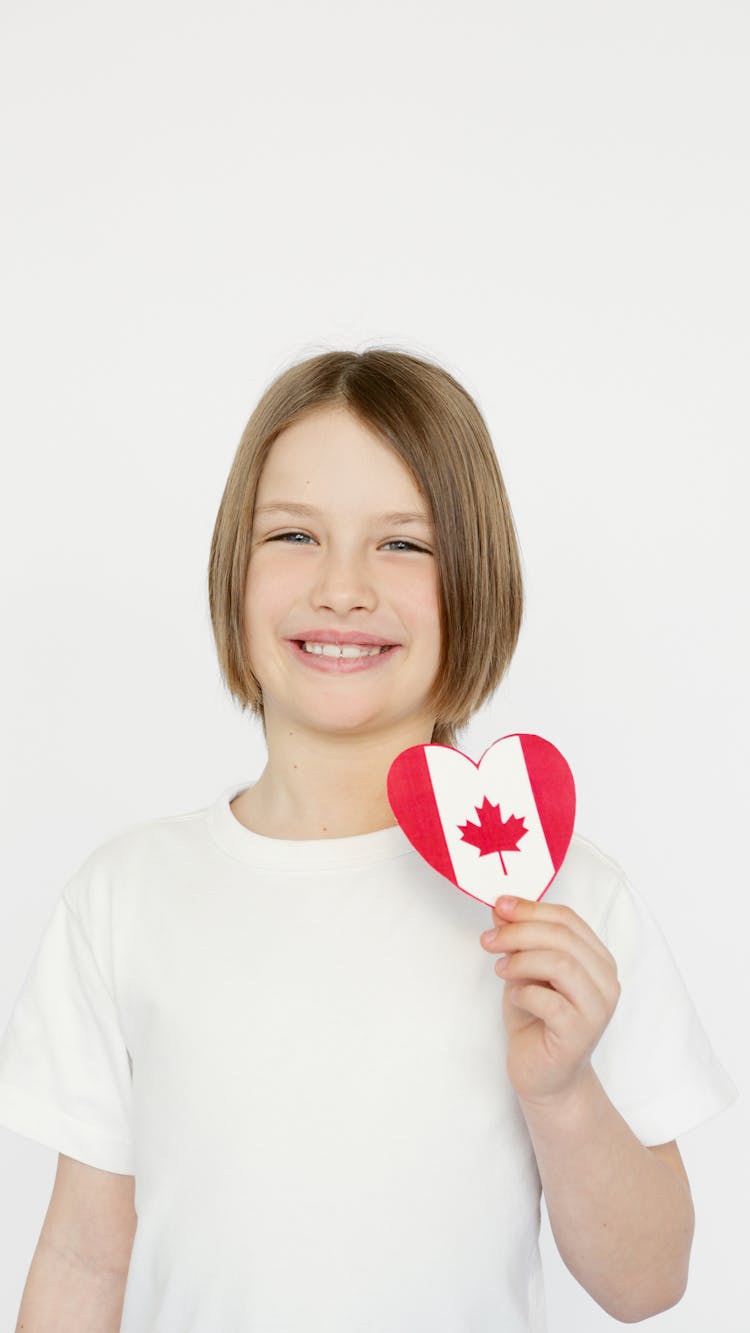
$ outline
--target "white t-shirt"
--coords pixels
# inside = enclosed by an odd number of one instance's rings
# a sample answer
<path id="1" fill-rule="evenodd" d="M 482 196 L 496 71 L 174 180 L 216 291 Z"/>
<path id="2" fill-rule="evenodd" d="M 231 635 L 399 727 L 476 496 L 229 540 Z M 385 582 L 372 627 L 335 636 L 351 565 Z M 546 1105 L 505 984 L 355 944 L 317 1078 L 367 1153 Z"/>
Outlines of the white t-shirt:
<path id="1" fill-rule="evenodd" d="M 121 1333 L 484 1333 L 542 1333 L 546 1325 L 539 1249 L 540 1181 L 526 1124 L 507 1076 L 501 981 L 478 937 L 491 923 L 491 909 L 453 886 L 421 858 L 398 825 L 364 835 L 297 842 L 260 836 L 239 823 L 228 804 L 246 784 L 233 785 L 206 809 L 131 826 L 97 847 L 63 887 L 0 1043 L 0 1125 L 96 1167 L 135 1176 L 137 1227 L 125 1296 Z M 544 901 L 570 904 L 616 957 L 622 996 L 591 1061 L 608 1095 L 644 1145 L 675 1139 L 732 1103 L 739 1094 L 712 1048 L 659 927 L 616 863 L 577 833 Z"/>

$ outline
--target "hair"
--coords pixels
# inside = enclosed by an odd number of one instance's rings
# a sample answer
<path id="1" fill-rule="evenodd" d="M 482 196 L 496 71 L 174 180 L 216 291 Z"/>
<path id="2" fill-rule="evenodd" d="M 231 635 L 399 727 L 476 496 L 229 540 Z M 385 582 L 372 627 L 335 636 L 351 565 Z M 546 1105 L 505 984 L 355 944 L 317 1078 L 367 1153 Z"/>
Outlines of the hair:
<path id="1" fill-rule="evenodd" d="M 374 347 L 364 351 L 336 350 L 319 353 L 288 367 L 267 387 L 245 427 L 235 454 L 214 525 L 208 570 L 208 592 L 211 621 L 223 680 L 234 700 L 265 722 L 261 687 L 249 666 L 244 629 L 244 595 L 256 495 L 264 462 L 278 434 L 316 408 L 342 406 L 377 433 L 401 460 L 428 504 L 434 526 L 440 612 L 440 664 L 427 702 L 436 717 L 431 743 L 455 746 L 457 734 L 495 690 L 511 662 L 521 627 L 523 600 L 520 554 L 510 505 L 489 431 L 474 399 L 447 370 L 429 361 L 399 350 Z"/>

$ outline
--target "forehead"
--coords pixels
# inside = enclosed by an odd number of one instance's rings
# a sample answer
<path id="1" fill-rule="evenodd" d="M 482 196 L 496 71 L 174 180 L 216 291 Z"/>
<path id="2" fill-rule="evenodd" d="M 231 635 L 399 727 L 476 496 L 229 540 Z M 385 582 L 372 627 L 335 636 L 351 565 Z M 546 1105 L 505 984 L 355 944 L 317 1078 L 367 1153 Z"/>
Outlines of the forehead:
<path id="1" fill-rule="evenodd" d="M 379 513 L 408 510 L 428 517 L 428 506 L 408 469 L 388 443 L 373 430 L 342 407 L 324 410 L 319 409 L 282 431 L 270 448 L 260 476 L 255 505 L 256 513 L 282 501 L 307 504 L 321 510 L 359 510 Z"/>

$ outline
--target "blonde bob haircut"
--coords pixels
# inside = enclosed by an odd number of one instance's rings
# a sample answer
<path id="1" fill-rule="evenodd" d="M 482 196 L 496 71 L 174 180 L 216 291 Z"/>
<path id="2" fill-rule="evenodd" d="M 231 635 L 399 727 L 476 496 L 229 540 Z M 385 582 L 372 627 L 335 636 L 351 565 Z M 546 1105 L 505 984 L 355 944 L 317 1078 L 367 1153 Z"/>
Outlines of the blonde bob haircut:
<path id="1" fill-rule="evenodd" d="M 208 571 L 209 608 L 222 677 L 231 696 L 265 723 L 261 688 L 248 662 L 243 609 L 256 494 L 264 462 L 278 434 L 316 408 L 342 405 L 381 437 L 403 463 L 426 501 L 434 524 L 440 608 L 441 661 L 427 701 L 436 718 L 431 743 L 455 746 L 457 734 L 498 686 L 510 663 L 519 637 L 523 608 L 520 556 L 511 508 L 487 426 L 474 400 L 454 377 L 438 365 L 402 351 L 375 347 L 364 351 L 325 351 L 286 368 L 266 389 L 246 425 L 232 463 L 215 522 Z"/>

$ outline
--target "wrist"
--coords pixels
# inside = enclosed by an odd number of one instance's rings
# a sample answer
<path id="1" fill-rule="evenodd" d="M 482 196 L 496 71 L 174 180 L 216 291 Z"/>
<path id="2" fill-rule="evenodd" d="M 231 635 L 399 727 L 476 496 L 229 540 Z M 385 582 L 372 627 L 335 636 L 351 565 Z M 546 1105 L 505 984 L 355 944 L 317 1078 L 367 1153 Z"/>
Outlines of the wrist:
<path id="1" fill-rule="evenodd" d="M 604 1090 L 588 1060 L 568 1085 L 560 1091 L 536 1098 L 518 1098 L 521 1109 L 527 1119 L 532 1118 L 542 1120 L 546 1117 L 553 1118 L 558 1124 L 563 1120 L 575 1121 L 582 1113 L 590 1111 L 592 1104 Z"/>

